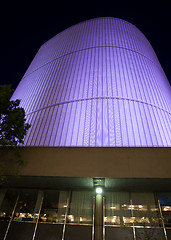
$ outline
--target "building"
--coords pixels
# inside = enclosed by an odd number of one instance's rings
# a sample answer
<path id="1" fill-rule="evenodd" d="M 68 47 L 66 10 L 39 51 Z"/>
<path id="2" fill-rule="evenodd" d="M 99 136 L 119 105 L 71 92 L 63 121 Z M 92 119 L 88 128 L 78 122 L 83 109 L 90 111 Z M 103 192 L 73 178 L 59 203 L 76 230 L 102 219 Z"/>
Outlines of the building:
<path id="1" fill-rule="evenodd" d="M 0 200 L 1 222 L 1 229 L 0 238 L 5 240 L 16 239 L 60 239 L 64 240 L 91 239 L 99 240 L 124 239 L 127 235 L 129 239 L 139 239 L 139 235 L 150 234 L 159 239 L 171 239 L 171 176 L 170 172 L 171 162 L 171 89 L 168 81 L 154 51 L 143 33 L 133 25 L 123 20 L 114 18 L 97 18 L 77 24 L 58 34 L 41 46 L 14 93 L 11 99 L 21 99 L 21 106 L 25 109 L 28 121 L 31 125 L 21 149 L 24 159 L 29 163 L 20 171 L 21 179 L 9 176 L 9 181 L 1 190 Z M 94 193 L 96 188 L 103 193 Z M 124 225 L 128 227 L 120 231 Z M 16 167 L 10 162 L 10 167 Z"/>

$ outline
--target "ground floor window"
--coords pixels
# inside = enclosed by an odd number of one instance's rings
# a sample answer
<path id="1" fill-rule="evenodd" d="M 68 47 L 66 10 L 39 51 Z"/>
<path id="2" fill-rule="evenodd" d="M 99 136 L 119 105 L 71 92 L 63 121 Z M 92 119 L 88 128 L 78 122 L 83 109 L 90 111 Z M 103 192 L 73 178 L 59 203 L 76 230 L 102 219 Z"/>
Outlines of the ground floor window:
<path id="1" fill-rule="evenodd" d="M 0 240 L 20 239 L 31 240 L 47 239 L 80 240 L 80 235 L 82 240 L 93 240 L 94 226 L 94 213 L 95 203 L 94 199 L 95 191 L 77 190 L 62 190 L 40 189 L 0 189 Z M 106 190 L 103 194 L 103 216 L 104 240 L 120 239 L 134 239 L 138 240 L 143 239 L 150 239 L 167 240 L 171 239 L 171 193 L 165 192 L 156 193 L 150 192 L 125 192 Z"/>

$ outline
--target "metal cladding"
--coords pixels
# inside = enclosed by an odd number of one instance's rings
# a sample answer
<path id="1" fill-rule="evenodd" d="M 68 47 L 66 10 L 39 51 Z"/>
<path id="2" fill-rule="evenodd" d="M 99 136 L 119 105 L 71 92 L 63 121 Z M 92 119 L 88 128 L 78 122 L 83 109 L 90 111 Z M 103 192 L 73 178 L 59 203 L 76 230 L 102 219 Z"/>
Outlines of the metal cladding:
<path id="1" fill-rule="evenodd" d="M 73 26 L 58 34 L 42 45 L 13 95 L 12 99 L 21 99 L 21 106 L 25 109 L 28 121 L 31 125 L 26 137 L 24 145 L 29 146 L 108 146 L 117 146 L 121 147 L 128 146 L 133 147 L 138 146 L 147 146 L 151 147 L 160 146 L 171 146 L 171 89 L 168 81 L 156 56 L 150 44 L 144 35 L 133 25 L 120 19 L 110 18 L 99 18 L 83 22 Z"/>

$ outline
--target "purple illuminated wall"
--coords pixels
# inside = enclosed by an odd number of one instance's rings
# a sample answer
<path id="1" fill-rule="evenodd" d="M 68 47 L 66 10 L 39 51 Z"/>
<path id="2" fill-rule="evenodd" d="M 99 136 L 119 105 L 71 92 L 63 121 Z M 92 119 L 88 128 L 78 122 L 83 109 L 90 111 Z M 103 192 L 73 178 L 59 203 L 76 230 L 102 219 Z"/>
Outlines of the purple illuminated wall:
<path id="1" fill-rule="evenodd" d="M 25 146 L 171 146 L 171 89 L 166 77 L 156 56 L 151 46 L 144 35 L 133 25 L 123 20 L 112 18 L 99 18 L 83 22 L 71 27 L 60 33 L 42 45 L 13 95 L 13 99 L 17 98 L 22 99 L 21 106 L 25 108 L 27 120 L 32 125 L 25 139 Z"/>

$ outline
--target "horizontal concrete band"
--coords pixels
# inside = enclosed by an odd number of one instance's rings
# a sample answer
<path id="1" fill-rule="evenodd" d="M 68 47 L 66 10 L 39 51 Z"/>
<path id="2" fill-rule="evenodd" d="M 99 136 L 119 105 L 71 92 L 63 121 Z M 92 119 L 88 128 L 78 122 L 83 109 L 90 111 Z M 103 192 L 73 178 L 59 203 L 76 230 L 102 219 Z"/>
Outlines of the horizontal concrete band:
<path id="1" fill-rule="evenodd" d="M 21 147 L 22 158 L 27 162 L 26 166 L 20 169 L 19 174 L 23 176 L 41 176 L 76 177 L 97 177 L 120 178 L 171 178 L 171 148 L 160 147 L 162 148 L 151 148 L 121 147 L 123 148 L 116 147 L 112 148 L 98 147 L 59 147 Z M 15 161 L 11 159 L 12 153 L 9 149 L 0 148 L 1 161 L 6 161 L 6 174 L 10 176 L 11 170 L 15 168 Z"/>

